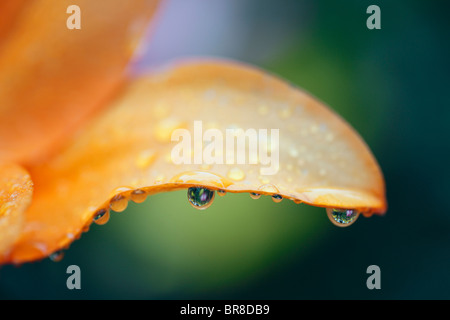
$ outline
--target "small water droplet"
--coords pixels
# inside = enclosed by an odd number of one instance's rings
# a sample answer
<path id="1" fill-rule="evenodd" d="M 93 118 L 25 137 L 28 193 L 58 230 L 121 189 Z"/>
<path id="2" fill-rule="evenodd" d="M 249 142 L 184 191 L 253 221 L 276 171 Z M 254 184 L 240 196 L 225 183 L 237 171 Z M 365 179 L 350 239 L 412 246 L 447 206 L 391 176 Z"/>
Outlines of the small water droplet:
<path id="1" fill-rule="evenodd" d="M 61 251 L 56 251 L 53 253 L 49 255 L 49 259 L 54 262 L 58 262 L 62 260 L 64 256 L 64 251 L 60 250 Z"/>
<path id="2" fill-rule="evenodd" d="M 194 208 L 202 210 L 208 208 L 212 203 L 214 199 L 215 193 L 213 190 L 210 190 L 206 188 L 198 187 L 190 187 L 187 193 L 189 202 Z"/>
<path id="3" fill-rule="evenodd" d="M 154 129 L 154 135 L 157 141 L 161 143 L 170 143 L 171 141 L 171 136 L 173 132 L 177 129 L 185 128 L 186 124 L 183 122 L 175 118 L 166 118 L 158 122 Z"/>
<path id="4" fill-rule="evenodd" d="M 141 203 L 145 201 L 147 197 L 147 195 L 145 191 L 140 189 L 135 189 L 137 190 L 133 190 L 130 195 L 131 200 L 136 203 Z"/>
<path id="5" fill-rule="evenodd" d="M 227 175 L 228 177 L 229 178 L 236 181 L 240 181 L 244 179 L 245 177 L 245 173 L 239 168 L 235 167 L 235 168 L 230 169 Z"/>
<path id="6" fill-rule="evenodd" d="M 295 202 L 293 203 L 300 204 L 302 203 L 302 201 L 298 199 L 294 199 L 293 201 Z"/>
<path id="7" fill-rule="evenodd" d="M 128 199 L 124 196 L 120 194 L 119 194 L 115 196 L 110 200 L 110 207 L 113 211 L 117 212 L 121 212 L 125 210 L 127 208 L 128 204 Z"/>
<path id="8" fill-rule="evenodd" d="M 217 190 L 217 194 L 220 196 L 225 196 L 227 192 L 224 190 Z"/>
<path id="9" fill-rule="evenodd" d="M 105 209 L 99 209 L 95 214 L 93 218 L 93 220 L 96 224 L 101 225 L 102 225 L 106 224 L 109 220 L 110 217 L 109 210 Z"/>
<path id="10" fill-rule="evenodd" d="M 284 106 L 280 111 L 279 109 L 278 114 L 281 119 L 284 120 L 290 117 L 291 117 L 292 113 L 292 108 L 289 106 Z"/>
<path id="11" fill-rule="evenodd" d="M 264 192 L 273 193 L 277 194 L 279 192 L 278 188 L 271 184 L 266 184 L 261 186 L 257 189 Z"/>
<path id="12" fill-rule="evenodd" d="M 142 169 L 148 168 L 155 160 L 156 158 L 156 152 L 152 150 L 145 150 L 140 153 L 135 162 L 137 167 L 141 168 Z"/>
<path id="13" fill-rule="evenodd" d="M 338 226 L 343 227 L 349 226 L 355 222 L 359 216 L 359 212 L 357 210 L 351 209 L 342 209 L 328 208 L 326 209 L 328 217 L 332 223 Z"/>
<path id="14" fill-rule="evenodd" d="M 250 197 L 253 199 L 259 199 L 261 196 L 261 194 L 255 193 L 250 193 Z"/>
<path id="15" fill-rule="evenodd" d="M 299 153 L 299 151 L 294 147 L 289 148 L 289 152 L 288 150 L 290 156 L 295 158 L 298 157 Z"/>
<path id="16" fill-rule="evenodd" d="M 263 116 L 267 115 L 269 112 L 269 106 L 267 104 L 263 104 L 257 107 L 259 108 L 257 110 L 260 115 Z"/>
<path id="17" fill-rule="evenodd" d="M 281 202 L 283 199 L 284 198 L 280 195 L 276 194 L 272 196 L 273 201 L 277 203 Z"/>

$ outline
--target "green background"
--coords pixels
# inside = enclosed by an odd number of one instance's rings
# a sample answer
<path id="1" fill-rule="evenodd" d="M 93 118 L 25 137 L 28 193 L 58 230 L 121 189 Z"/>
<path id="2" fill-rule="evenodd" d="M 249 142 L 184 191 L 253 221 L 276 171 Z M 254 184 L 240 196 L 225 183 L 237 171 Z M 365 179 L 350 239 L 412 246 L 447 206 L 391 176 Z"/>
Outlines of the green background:
<path id="1" fill-rule="evenodd" d="M 62 261 L 56 263 L 46 260 L 17 267 L 5 266 L 0 269 L 0 298 L 9 299 L 450 299 L 450 243 L 449 172 L 448 168 L 450 105 L 449 82 L 449 5 L 444 1 L 368 1 L 356 0 L 286 1 L 240 1 L 216 1 L 221 6 L 235 6 L 229 21 L 230 27 L 240 25 L 227 33 L 246 39 L 240 44 L 216 41 L 221 36 L 212 25 L 198 26 L 204 33 L 191 35 L 193 44 L 200 37 L 211 44 L 205 52 L 200 45 L 187 54 L 224 56 L 257 65 L 292 82 L 319 97 L 345 118 L 363 137 L 375 155 L 385 175 L 389 208 L 385 217 L 360 218 L 350 228 L 337 228 L 329 222 L 324 209 L 295 204 L 287 200 L 275 204 L 269 197 L 254 200 L 247 194 L 229 194 L 216 198 L 212 206 L 204 211 L 197 211 L 188 204 L 185 190 L 155 195 L 140 205 L 130 204 L 126 212 L 114 214 L 105 226 L 92 225 L 90 231 L 73 243 Z M 381 30 L 366 29 L 367 7 L 376 3 L 381 9 Z M 68 290 L 66 268 L 73 263 L 81 268 L 81 290 Z M 381 272 L 381 290 L 369 290 L 366 286 L 368 265 L 379 265 Z M 151 42 L 148 53 L 137 67 L 140 71 L 151 64 Z M 201 1 L 192 1 L 191 11 L 186 11 L 187 21 L 201 7 Z M 177 1 L 172 1 L 165 10 L 175 7 Z M 164 21 L 164 15 L 153 27 Z"/>

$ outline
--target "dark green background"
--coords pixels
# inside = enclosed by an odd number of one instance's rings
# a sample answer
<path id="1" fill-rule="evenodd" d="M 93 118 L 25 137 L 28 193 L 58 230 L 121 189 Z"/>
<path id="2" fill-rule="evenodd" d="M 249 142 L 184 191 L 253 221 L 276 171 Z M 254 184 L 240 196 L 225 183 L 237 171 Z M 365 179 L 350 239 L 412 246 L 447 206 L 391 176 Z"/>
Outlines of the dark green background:
<path id="1" fill-rule="evenodd" d="M 46 260 L 17 267 L 5 266 L 0 269 L 0 298 L 5 299 L 249 299 L 450 299 L 450 242 L 449 173 L 448 166 L 450 107 L 449 80 L 449 47 L 450 7 L 446 1 L 369 1 L 356 0 L 336 1 L 252 1 L 246 0 L 243 11 L 236 11 L 236 18 L 247 22 L 247 43 L 233 54 L 225 56 L 254 64 L 280 76 L 313 93 L 343 116 L 363 137 L 374 153 L 385 175 L 389 208 L 384 217 L 361 218 L 350 228 L 337 228 L 329 222 L 323 209 L 299 205 L 287 200 L 276 205 L 269 197 L 253 201 L 247 194 L 229 194 L 215 199 L 215 203 L 204 212 L 197 211 L 188 204 L 185 192 L 174 192 L 152 196 L 142 205 L 131 205 L 124 213 L 114 213 L 106 226 L 92 225 L 91 230 L 72 245 L 61 262 L 56 263 Z M 66 268 L 72 263 L 81 267 L 81 290 L 66 289 Z M 368 30 L 366 8 L 375 3 L 381 8 L 381 30 Z M 381 268 L 381 290 L 368 290 L 366 268 L 373 263 Z M 281 37 L 288 40 L 273 54 L 261 57 L 254 50 L 274 49 Z M 213 27 L 205 26 L 213 39 L 217 36 Z"/>

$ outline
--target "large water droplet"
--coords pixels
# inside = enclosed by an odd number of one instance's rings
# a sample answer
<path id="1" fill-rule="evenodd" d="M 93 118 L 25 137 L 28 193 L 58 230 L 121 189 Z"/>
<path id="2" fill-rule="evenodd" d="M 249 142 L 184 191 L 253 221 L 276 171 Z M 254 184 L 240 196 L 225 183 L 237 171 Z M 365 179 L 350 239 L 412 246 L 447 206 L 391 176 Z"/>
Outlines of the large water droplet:
<path id="1" fill-rule="evenodd" d="M 255 193 L 250 193 L 250 197 L 253 199 L 259 199 L 261 196 L 261 194 Z"/>
<path id="2" fill-rule="evenodd" d="M 58 262 L 62 260 L 64 256 L 64 251 L 60 250 L 61 251 L 57 251 L 49 255 L 49 259 L 54 262 Z"/>
<path id="3" fill-rule="evenodd" d="M 135 189 L 137 190 L 133 190 L 130 195 L 131 200 L 136 203 L 141 203 L 145 201 L 147 197 L 147 195 L 145 191 L 140 189 Z"/>
<path id="4" fill-rule="evenodd" d="M 189 202 L 194 208 L 203 210 L 204 209 L 208 208 L 212 203 L 215 195 L 215 192 L 206 188 L 198 187 L 190 187 L 187 193 Z"/>
<path id="5" fill-rule="evenodd" d="M 342 209 L 328 208 L 326 209 L 328 217 L 332 223 L 340 227 L 344 227 L 348 226 L 352 224 L 356 221 L 359 216 L 359 212 L 357 210 L 351 209 Z"/>
<path id="6" fill-rule="evenodd" d="M 99 209 L 95 214 L 93 218 L 93 220 L 96 224 L 101 225 L 102 225 L 106 224 L 109 220 L 110 217 L 109 210 L 105 209 Z"/>
<path id="7" fill-rule="evenodd" d="M 120 212 L 124 211 L 127 208 L 128 204 L 128 199 L 124 196 L 120 194 L 115 196 L 110 200 L 110 207 L 113 211 Z"/>

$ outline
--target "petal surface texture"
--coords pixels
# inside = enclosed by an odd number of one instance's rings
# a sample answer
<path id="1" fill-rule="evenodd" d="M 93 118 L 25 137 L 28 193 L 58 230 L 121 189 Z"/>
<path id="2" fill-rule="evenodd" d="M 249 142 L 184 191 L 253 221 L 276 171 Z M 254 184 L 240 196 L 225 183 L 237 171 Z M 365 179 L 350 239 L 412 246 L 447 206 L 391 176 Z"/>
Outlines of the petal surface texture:
<path id="1" fill-rule="evenodd" d="M 125 69 L 155 10 L 157 1 L 147 0 L 124 1 L 120 0 L 34 0 L 30 1 L 7 1 L 15 4 L 1 4 L 0 8 L 7 17 L 0 24 L 0 159 L 9 162 L 18 162 L 26 164 L 44 160 L 53 147 L 58 146 L 66 135 L 101 106 L 111 97 L 124 81 Z M 80 29 L 69 29 L 76 21 L 75 12 L 79 12 Z M 72 10 L 74 5 L 79 7 L 79 11 Z"/>
<path id="2" fill-rule="evenodd" d="M 36 196 L 26 216 L 27 228 L 7 260 L 17 263 L 42 257 L 68 245 L 101 209 L 121 211 L 129 200 L 145 191 L 147 195 L 200 185 L 216 190 L 221 189 L 231 192 L 252 192 L 267 195 L 279 195 L 315 206 L 358 209 L 369 215 L 386 211 L 384 179 L 376 161 L 368 148 L 356 132 L 336 114 L 312 96 L 271 75 L 250 66 L 226 61 L 200 61 L 173 65 L 151 75 L 145 75 L 133 81 L 121 96 L 103 113 L 86 124 L 72 139 L 59 154 L 46 163 L 32 168 Z M 238 139 L 248 134 L 244 150 L 245 156 L 244 163 L 231 155 L 231 150 L 238 152 Z M 228 143 L 227 130 L 237 135 L 234 148 Z M 188 153 L 189 163 L 179 163 L 183 150 Z M 250 137 L 252 133 L 257 133 L 256 140 Z M 182 149 L 182 143 L 191 147 Z M 29 249 L 38 246 L 39 250 Z"/>
<path id="3" fill-rule="evenodd" d="M 19 166 L 14 164 L 0 164 L 0 257 L 7 255 L 10 247 L 20 235 L 24 228 L 25 212 L 31 201 L 33 190 L 33 185 L 27 171 Z"/>

